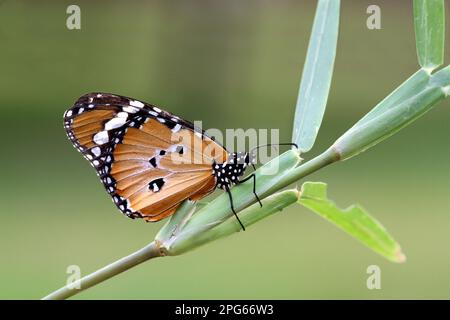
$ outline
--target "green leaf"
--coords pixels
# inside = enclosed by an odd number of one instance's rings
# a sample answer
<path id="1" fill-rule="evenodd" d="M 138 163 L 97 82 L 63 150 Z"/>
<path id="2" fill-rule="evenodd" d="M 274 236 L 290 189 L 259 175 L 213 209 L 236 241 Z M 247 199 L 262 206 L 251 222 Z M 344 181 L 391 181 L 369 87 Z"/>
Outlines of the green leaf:
<path id="1" fill-rule="evenodd" d="M 297 102 L 295 115 L 292 141 L 297 144 L 301 152 L 307 152 L 312 148 L 319 130 L 325 110 L 330 88 L 336 51 L 339 25 L 340 0 L 319 0 L 317 8 L 307 54 L 306 60 L 303 71 Z"/>
<path id="2" fill-rule="evenodd" d="M 331 148 L 340 160 L 344 160 L 366 150 L 394 134 L 420 117 L 450 94 L 450 65 L 432 74 L 431 71 L 443 63 L 444 37 L 444 3 L 440 0 L 414 0 L 414 14 L 417 43 L 417 49 L 420 63 L 422 68 L 402 84 L 392 93 L 377 105 L 334 143 Z"/>
<path id="3" fill-rule="evenodd" d="M 231 209 L 228 193 L 224 192 L 195 213 L 177 234 L 168 241 L 164 241 L 164 246 L 167 250 L 167 254 L 177 254 L 194 248 L 198 235 L 207 231 L 223 223 L 230 217 L 235 218 Z M 256 188 L 256 192 L 261 199 L 269 195 L 278 190 L 285 180 L 289 178 L 293 169 L 300 163 L 301 159 L 296 150 L 289 150 L 278 157 L 273 159 L 259 168 L 254 172 L 257 183 Z M 247 181 L 232 188 L 231 193 L 235 210 L 240 214 L 239 212 L 257 201 L 253 193 L 253 181 Z M 166 235 L 165 230 L 162 234 Z"/>
<path id="4" fill-rule="evenodd" d="M 402 102 L 405 101 L 413 96 L 418 92 L 422 91 L 428 84 L 431 78 L 429 73 L 422 69 L 420 69 L 398 87 L 390 94 L 379 103 L 368 113 L 353 126 L 353 128 L 364 124 L 373 119 Z"/>
<path id="5" fill-rule="evenodd" d="M 430 75 L 424 70 L 420 70 L 406 81 L 392 94 L 385 99 L 380 103 L 362 119 L 355 125 L 338 138 L 331 148 L 338 154 L 341 160 L 345 160 L 362 152 L 391 136 L 423 115 L 448 95 L 448 91 L 446 87 L 450 84 L 450 66 Z"/>
<path id="6" fill-rule="evenodd" d="M 189 199 L 186 199 L 180 206 L 177 210 L 168 220 L 165 224 L 160 230 L 155 237 L 155 240 L 161 241 L 161 242 L 172 237 L 174 235 L 186 224 L 188 220 L 196 209 L 198 207 L 196 202 Z"/>
<path id="7" fill-rule="evenodd" d="M 345 209 L 338 208 L 335 203 L 327 198 L 327 184 L 319 182 L 305 182 L 302 187 L 301 195 L 298 201 L 301 204 L 337 226 L 379 254 L 394 262 L 401 262 L 405 261 L 405 256 L 402 252 L 398 243 L 394 240 L 380 223 L 359 206 L 353 205 Z"/>
<path id="8" fill-rule="evenodd" d="M 430 72 L 442 64 L 444 55 L 445 27 L 445 23 L 444 0 L 414 0 L 414 20 L 416 39 L 416 45 L 419 63 L 422 68 L 426 69 Z"/>
<path id="9" fill-rule="evenodd" d="M 438 71 L 433 74 L 430 80 L 430 85 L 435 86 L 437 86 L 443 88 L 444 90 L 450 86 L 450 65 Z"/>
<path id="10" fill-rule="evenodd" d="M 171 239 L 163 243 L 162 245 L 167 255 L 178 255 L 196 248 L 210 242 L 233 234 L 242 230 L 240 225 L 235 217 L 231 216 L 221 223 L 214 227 L 203 232 L 194 233 L 189 239 L 185 238 L 181 242 L 176 235 Z M 258 202 L 239 212 L 239 217 L 246 228 L 255 223 L 277 212 L 294 203 L 298 200 L 299 192 L 297 189 L 280 191 L 261 200 L 262 206 L 261 208 Z"/>

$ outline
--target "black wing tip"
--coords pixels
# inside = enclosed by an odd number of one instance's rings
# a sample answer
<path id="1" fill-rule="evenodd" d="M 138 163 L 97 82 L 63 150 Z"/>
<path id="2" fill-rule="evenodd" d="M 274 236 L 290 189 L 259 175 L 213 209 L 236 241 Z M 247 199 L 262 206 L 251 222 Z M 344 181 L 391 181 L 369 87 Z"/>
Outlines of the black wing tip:
<path id="1" fill-rule="evenodd" d="M 86 104 L 93 103 L 95 99 L 96 101 L 101 100 L 121 97 L 119 96 L 111 93 L 101 92 L 92 92 L 85 94 L 78 98 L 74 105 L 74 106 L 82 104 Z"/>
<path id="2" fill-rule="evenodd" d="M 74 105 L 65 111 L 63 116 L 65 123 L 66 128 L 66 124 L 70 124 L 72 119 L 76 116 L 90 109 L 94 108 L 94 106 L 99 104 L 106 103 L 115 103 L 123 101 L 124 98 L 115 94 L 98 92 L 92 92 L 84 95 L 78 98 Z"/>

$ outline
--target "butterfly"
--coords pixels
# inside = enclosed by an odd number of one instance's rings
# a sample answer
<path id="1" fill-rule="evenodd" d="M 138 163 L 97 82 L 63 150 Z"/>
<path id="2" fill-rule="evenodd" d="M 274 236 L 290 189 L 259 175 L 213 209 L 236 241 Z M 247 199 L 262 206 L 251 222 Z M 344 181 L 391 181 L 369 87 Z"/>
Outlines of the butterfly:
<path id="1" fill-rule="evenodd" d="M 245 229 L 234 208 L 230 189 L 234 185 L 253 179 L 253 192 L 258 202 L 262 205 L 256 193 L 256 179 L 254 173 L 241 180 L 247 167 L 251 164 L 255 169 L 255 155 L 247 152 L 228 152 L 221 144 L 191 123 L 178 117 L 151 104 L 127 97 L 106 93 L 89 93 L 79 98 L 72 107 L 64 113 L 64 126 L 68 137 L 73 144 L 94 167 L 105 188 L 120 211 L 130 218 L 141 218 L 147 221 L 158 221 L 173 214 L 185 199 L 199 200 L 218 188 L 225 190 L 228 194 L 232 211 L 243 229 Z"/>

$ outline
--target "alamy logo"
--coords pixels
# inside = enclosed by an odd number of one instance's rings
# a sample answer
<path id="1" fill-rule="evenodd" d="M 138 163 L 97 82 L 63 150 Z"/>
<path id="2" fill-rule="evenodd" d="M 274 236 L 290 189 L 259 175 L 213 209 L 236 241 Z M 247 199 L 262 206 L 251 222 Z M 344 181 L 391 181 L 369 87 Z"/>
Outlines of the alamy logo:
<path id="1" fill-rule="evenodd" d="M 66 18 L 66 25 L 67 29 L 72 30 L 80 30 L 81 28 L 81 10 L 79 6 L 77 5 L 69 5 L 66 10 L 66 13 L 70 15 Z"/>
<path id="2" fill-rule="evenodd" d="M 375 265 L 371 265 L 369 266 L 368 266 L 366 271 L 369 276 L 367 279 L 366 284 L 368 289 L 370 290 L 377 289 L 381 289 L 381 270 L 379 266 Z"/>
<path id="3" fill-rule="evenodd" d="M 371 5 L 367 7 L 366 14 L 370 14 L 366 21 L 367 28 L 370 30 L 377 30 L 381 29 L 381 10 L 379 6 L 377 5 Z"/>
<path id="4" fill-rule="evenodd" d="M 69 265 L 66 270 L 66 272 L 69 276 L 67 278 L 66 284 L 68 288 L 73 289 L 80 289 L 81 287 L 80 281 L 81 277 L 81 270 L 79 266 L 77 265 Z"/>

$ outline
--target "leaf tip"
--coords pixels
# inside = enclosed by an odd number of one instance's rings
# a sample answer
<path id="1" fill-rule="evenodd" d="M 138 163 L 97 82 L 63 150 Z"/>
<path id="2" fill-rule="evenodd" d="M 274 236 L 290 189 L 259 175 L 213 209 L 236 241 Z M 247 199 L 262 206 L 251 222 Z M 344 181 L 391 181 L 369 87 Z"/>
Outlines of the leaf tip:
<path id="1" fill-rule="evenodd" d="M 398 247 L 398 248 L 394 255 L 395 259 L 394 261 L 398 263 L 402 263 L 406 262 L 406 256 L 402 251 L 400 247 Z"/>

